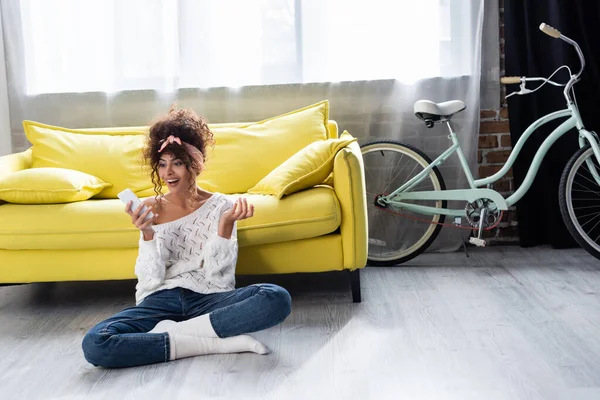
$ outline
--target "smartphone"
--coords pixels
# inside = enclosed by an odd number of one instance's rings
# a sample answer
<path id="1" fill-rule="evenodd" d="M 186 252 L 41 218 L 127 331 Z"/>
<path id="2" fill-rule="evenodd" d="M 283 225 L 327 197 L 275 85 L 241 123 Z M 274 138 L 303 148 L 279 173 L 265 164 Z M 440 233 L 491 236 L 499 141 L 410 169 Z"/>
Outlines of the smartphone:
<path id="1" fill-rule="evenodd" d="M 132 202 L 131 209 L 133 212 L 141 203 L 143 206 L 140 215 L 144 213 L 148 208 L 135 194 L 132 190 L 128 188 L 118 194 L 118 198 L 126 205 L 130 200 Z M 144 222 L 149 220 L 149 219 L 153 218 L 154 214 L 150 211 Z"/>

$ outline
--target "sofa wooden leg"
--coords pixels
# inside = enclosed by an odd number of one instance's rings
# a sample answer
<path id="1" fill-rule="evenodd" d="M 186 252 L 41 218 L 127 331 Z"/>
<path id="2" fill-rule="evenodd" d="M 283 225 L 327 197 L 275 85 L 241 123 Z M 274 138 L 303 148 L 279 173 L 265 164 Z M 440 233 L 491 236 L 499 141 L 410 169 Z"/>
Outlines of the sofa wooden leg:
<path id="1" fill-rule="evenodd" d="M 357 269 L 353 271 L 350 271 L 350 279 L 351 287 L 353 302 L 355 303 L 359 303 L 361 302 L 361 298 L 360 275 L 360 271 L 361 270 Z"/>

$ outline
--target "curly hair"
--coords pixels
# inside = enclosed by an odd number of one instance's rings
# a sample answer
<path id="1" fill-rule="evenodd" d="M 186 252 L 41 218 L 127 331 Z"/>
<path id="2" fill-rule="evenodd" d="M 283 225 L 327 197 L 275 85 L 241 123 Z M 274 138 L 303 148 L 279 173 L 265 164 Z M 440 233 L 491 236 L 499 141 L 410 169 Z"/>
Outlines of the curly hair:
<path id="1" fill-rule="evenodd" d="M 151 171 L 151 177 L 159 209 L 161 204 L 163 183 L 160 178 L 158 171 L 161 156 L 165 153 L 171 153 L 183 162 L 192 177 L 196 177 L 203 171 L 203 164 L 197 162 L 196 158 L 190 154 L 185 146 L 174 143 L 168 144 L 163 151 L 159 153 L 160 148 L 165 140 L 171 135 L 197 148 L 202 154 L 202 158 L 206 161 L 207 147 L 214 145 L 214 138 L 205 119 L 189 109 L 177 109 L 173 105 L 167 114 L 158 118 L 151 124 L 147 141 L 143 154 L 145 160 Z M 196 199 L 196 183 L 192 182 L 189 188 L 192 204 Z"/>

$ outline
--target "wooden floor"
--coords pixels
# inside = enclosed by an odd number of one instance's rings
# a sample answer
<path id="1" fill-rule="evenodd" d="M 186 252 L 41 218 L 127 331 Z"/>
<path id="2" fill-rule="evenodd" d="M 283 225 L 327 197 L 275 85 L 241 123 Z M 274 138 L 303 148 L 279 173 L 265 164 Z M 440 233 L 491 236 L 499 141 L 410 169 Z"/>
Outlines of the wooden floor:
<path id="1" fill-rule="evenodd" d="M 293 298 L 293 314 L 280 326 L 254 335 L 274 350 L 268 357 L 251 354 L 208 356 L 143 367 L 118 370 L 98 369 L 86 363 L 81 350 L 81 339 L 90 326 L 133 303 L 134 282 L 68 283 L 0 287 L 0 399 L 342 399 L 481 399 L 490 400 L 545 399 L 600 400 L 600 262 L 580 250 L 526 249 L 507 247 L 474 251 L 468 259 L 463 253 L 423 255 L 404 267 L 388 268 L 369 267 L 362 272 L 363 303 L 353 305 L 344 275 L 330 274 L 269 278 L 289 289 Z M 239 285 L 253 283 L 257 279 L 239 279 Z"/>

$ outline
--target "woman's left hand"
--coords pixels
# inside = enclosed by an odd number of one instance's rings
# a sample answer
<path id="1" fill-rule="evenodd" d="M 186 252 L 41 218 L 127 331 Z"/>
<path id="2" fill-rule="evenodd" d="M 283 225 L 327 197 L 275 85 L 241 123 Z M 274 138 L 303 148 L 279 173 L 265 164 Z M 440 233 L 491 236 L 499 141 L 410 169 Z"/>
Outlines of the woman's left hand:
<path id="1" fill-rule="evenodd" d="M 254 205 L 252 204 L 249 205 L 245 197 L 238 198 L 233 207 L 222 214 L 222 218 L 232 223 L 236 221 L 246 219 L 252 217 L 254 213 Z"/>
<path id="2" fill-rule="evenodd" d="M 243 197 L 239 197 L 234 204 L 234 206 L 222 214 L 219 226 L 219 236 L 229 239 L 233 231 L 234 223 L 237 221 L 245 219 L 250 218 L 254 215 L 254 204 L 248 204 L 247 199 Z"/>

